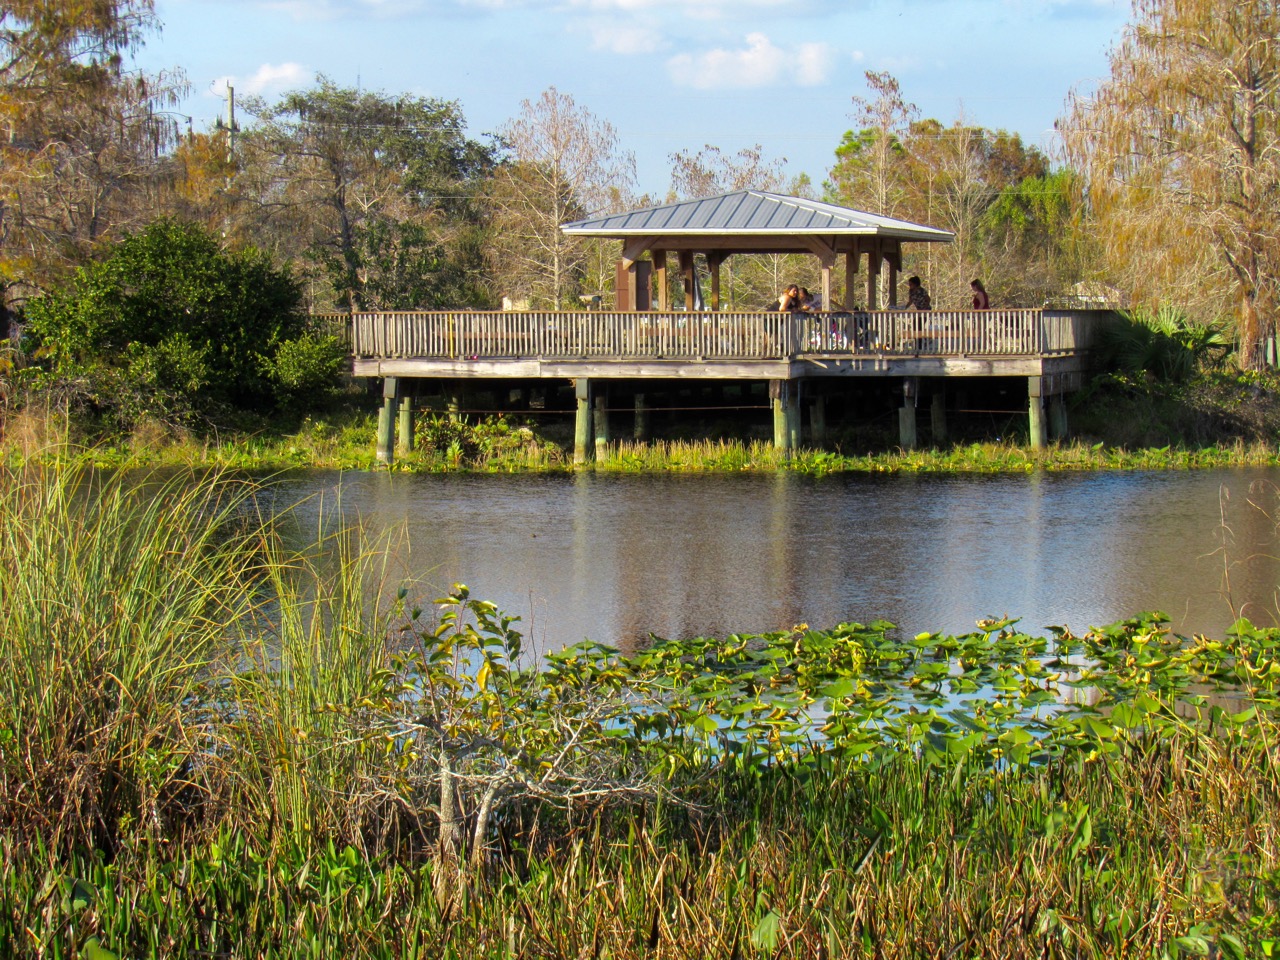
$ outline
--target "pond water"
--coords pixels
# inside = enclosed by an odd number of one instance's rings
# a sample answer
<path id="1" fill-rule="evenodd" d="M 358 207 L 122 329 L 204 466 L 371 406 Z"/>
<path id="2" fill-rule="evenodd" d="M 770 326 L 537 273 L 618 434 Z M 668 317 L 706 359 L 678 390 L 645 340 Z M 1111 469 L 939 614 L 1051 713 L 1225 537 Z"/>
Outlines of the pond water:
<path id="1" fill-rule="evenodd" d="M 922 631 L 966 632 L 983 616 L 1017 615 L 1029 632 L 1064 623 L 1077 632 L 1149 609 L 1165 610 L 1177 631 L 1220 636 L 1239 614 L 1269 626 L 1280 620 L 1280 470 L 1244 469 L 1222 471 L 961 476 L 636 475 L 472 476 L 309 473 L 288 475 L 279 489 L 280 503 L 294 502 L 299 535 L 338 513 L 391 540 L 396 576 L 416 581 L 415 594 L 434 598 L 457 580 L 522 620 L 522 631 L 542 650 L 588 638 L 632 650 L 651 634 L 667 637 L 712 636 L 881 619 L 895 622 L 906 636 Z"/>

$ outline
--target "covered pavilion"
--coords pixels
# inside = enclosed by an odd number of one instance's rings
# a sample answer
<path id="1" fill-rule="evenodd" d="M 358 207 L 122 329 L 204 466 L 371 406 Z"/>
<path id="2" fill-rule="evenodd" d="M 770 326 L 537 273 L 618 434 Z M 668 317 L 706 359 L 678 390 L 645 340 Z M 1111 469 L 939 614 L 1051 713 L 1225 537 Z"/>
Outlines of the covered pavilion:
<path id="1" fill-rule="evenodd" d="M 721 310 L 720 267 L 732 254 L 812 254 L 820 263 L 822 304 L 833 305 L 833 276 L 842 257 L 844 262 L 844 307 L 851 309 L 860 261 L 866 255 L 865 310 L 877 310 L 882 266 L 888 264 L 887 307 L 897 306 L 897 285 L 904 242 L 944 243 L 953 241 L 952 232 L 813 200 L 749 189 L 708 197 L 681 201 L 624 213 L 602 215 L 562 225 L 565 236 L 617 239 L 624 243 L 617 267 L 616 310 L 669 310 L 668 255 L 674 252 L 684 279 L 685 309 L 694 310 L 696 284 L 694 254 L 704 253 L 710 270 L 710 309 Z M 657 279 L 657 303 L 651 296 L 651 272 Z"/>

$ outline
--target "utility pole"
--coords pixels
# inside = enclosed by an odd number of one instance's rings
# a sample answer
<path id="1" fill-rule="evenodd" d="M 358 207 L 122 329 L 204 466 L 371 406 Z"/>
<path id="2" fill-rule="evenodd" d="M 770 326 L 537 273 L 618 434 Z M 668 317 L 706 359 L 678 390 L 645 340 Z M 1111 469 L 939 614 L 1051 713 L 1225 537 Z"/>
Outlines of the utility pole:
<path id="1" fill-rule="evenodd" d="M 228 83 L 227 90 L 227 117 L 228 139 L 228 163 L 234 162 L 235 139 L 236 129 L 234 87 Z"/>
<path id="2" fill-rule="evenodd" d="M 227 115 L 225 121 L 220 117 L 216 118 L 215 129 L 226 129 L 228 138 L 227 157 L 228 164 L 234 163 L 235 137 L 238 130 L 235 119 L 235 106 L 234 87 L 228 84 L 226 88 L 227 92 Z"/>

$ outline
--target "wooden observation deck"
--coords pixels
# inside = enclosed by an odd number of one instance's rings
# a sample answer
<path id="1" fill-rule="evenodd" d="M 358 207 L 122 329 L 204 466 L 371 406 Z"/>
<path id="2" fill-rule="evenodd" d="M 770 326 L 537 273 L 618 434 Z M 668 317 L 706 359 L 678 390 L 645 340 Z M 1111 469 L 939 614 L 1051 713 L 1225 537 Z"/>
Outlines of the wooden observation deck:
<path id="1" fill-rule="evenodd" d="M 1105 311 L 1014 309 L 975 311 L 896 310 L 904 243 L 951 243 L 948 231 L 821 202 L 748 189 L 736 192 L 592 218 L 561 226 L 565 236 L 621 241 L 610 311 L 488 311 L 356 312 L 352 318 L 353 373 L 384 380 L 384 404 L 379 427 L 379 457 L 391 459 L 398 411 L 401 443 L 411 442 L 412 403 L 405 385 L 414 380 L 573 380 L 577 402 L 575 458 L 589 459 L 593 429 L 598 445 L 608 432 L 604 390 L 610 381 L 701 380 L 768 381 L 774 416 L 774 442 L 785 450 L 798 446 L 801 426 L 800 398 L 805 382 L 871 377 L 901 379 L 900 439 L 904 448 L 916 445 L 915 411 L 922 379 L 978 377 L 1026 377 L 1031 443 L 1066 434 L 1063 393 L 1076 387 Z M 741 311 L 722 301 L 721 269 L 731 256 L 798 253 L 817 257 L 820 303 L 849 309 L 811 313 Z M 946 435 L 943 390 L 931 384 L 935 438 Z M 824 389 L 809 389 L 811 433 L 820 434 Z M 676 255 L 685 309 L 674 309 L 669 262 Z M 709 283 L 709 296 L 703 301 L 701 261 Z M 1051 425 L 1045 418 L 1044 398 L 1052 398 Z"/>

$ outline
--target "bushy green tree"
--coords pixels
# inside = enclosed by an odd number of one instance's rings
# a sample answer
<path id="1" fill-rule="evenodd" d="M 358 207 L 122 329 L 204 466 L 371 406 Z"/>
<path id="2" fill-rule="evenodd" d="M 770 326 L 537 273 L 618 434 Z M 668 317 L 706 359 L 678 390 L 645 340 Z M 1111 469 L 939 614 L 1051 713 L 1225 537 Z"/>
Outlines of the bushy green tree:
<path id="1" fill-rule="evenodd" d="M 164 219 L 125 239 L 104 261 L 79 269 L 67 285 L 28 305 L 28 333 L 44 360 L 50 382 L 69 390 L 74 397 L 127 422 L 145 416 L 167 419 L 213 415 L 233 409 L 265 409 L 301 390 L 310 390 L 336 371 L 336 345 L 308 335 L 297 282 L 256 249 L 226 250 L 202 227 Z"/>
<path id="2" fill-rule="evenodd" d="M 344 310 L 404 310 L 485 305 L 489 300 L 483 268 L 484 217 L 476 198 L 494 163 L 493 145 L 466 137 L 466 121 L 457 102 L 340 87 L 321 74 L 312 88 L 287 93 L 274 105 L 249 97 L 244 108 L 256 121 L 237 141 L 235 191 L 247 235 L 283 259 L 297 257 L 296 268 L 320 281 L 316 301 Z"/>

